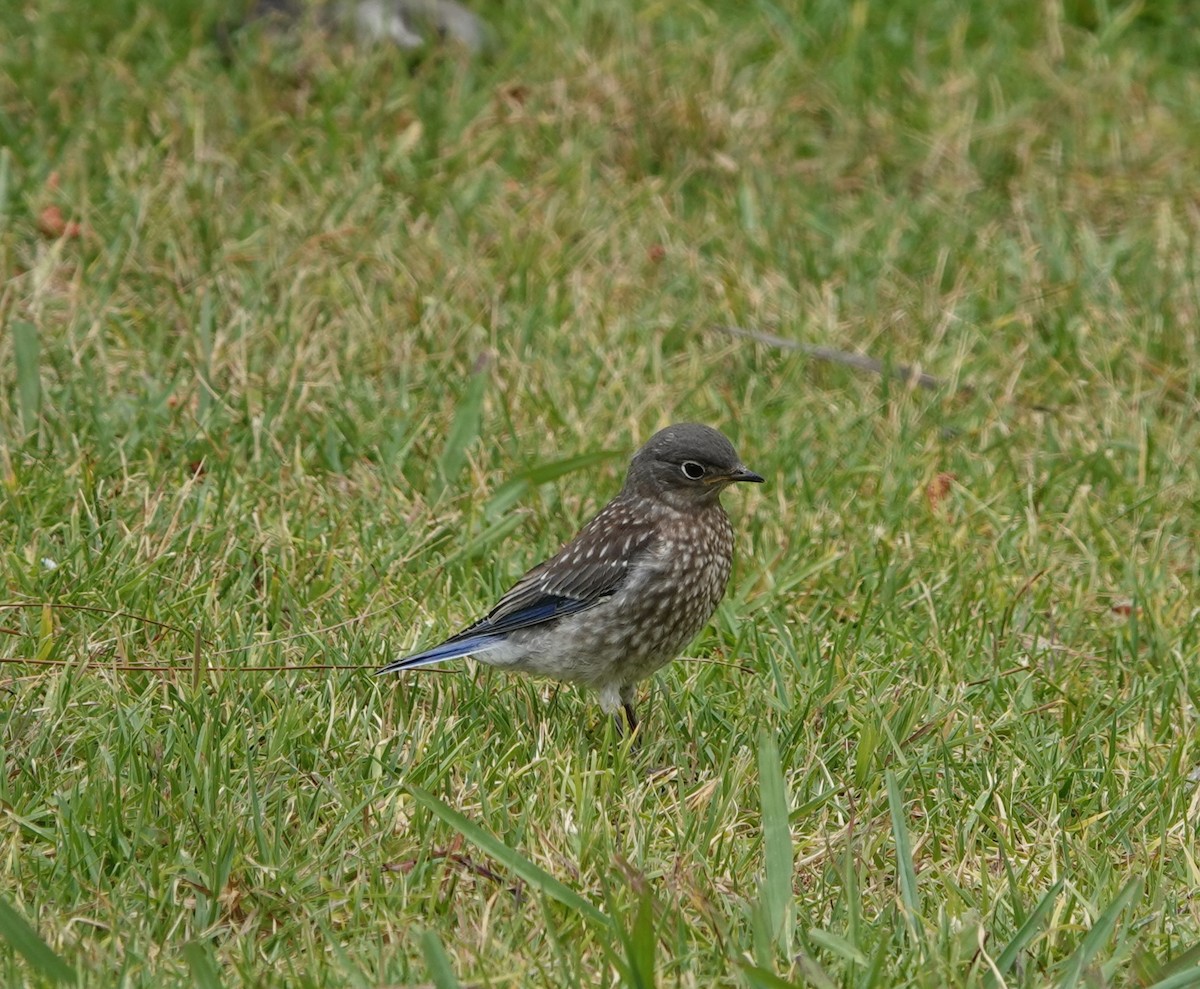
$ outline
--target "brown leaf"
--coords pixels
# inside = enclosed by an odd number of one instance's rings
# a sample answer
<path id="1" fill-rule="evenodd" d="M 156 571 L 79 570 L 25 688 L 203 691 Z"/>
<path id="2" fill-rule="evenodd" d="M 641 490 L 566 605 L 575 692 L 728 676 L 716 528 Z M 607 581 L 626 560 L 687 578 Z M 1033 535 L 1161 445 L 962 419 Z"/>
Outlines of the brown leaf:
<path id="1" fill-rule="evenodd" d="M 530 90 L 528 86 L 518 83 L 511 83 L 501 87 L 499 91 L 502 99 L 506 101 L 519 106 L 524 105 L 529 95 Z"/>
<path id="2" fill-rule="evenodd" d="M 461 836 L 454 836 L 449 846 L 431 849 L 426 857 L 431 860 L 445 860 L 478 877 L 498 882 L 503 881 L 503 876 L 486 864 L 477 861 L 460 851 L 463 843 Z M 406 874 L 414 868 L 418 860 L 416 857 L 382 865 L 383 871 Z"/>
<path id="3" fill-rule="evenodd" d="M 956 478 L 955 474 L 947 472 L 939 472 L 928 484 L 925 492 L 931 510 L 936 512 L 949 493 Z"/>
<path id="4" fill-rule="evenodd" d="M 38 216 L 38 230 L 46 237 L 50 239 L 57 239 L 61 238 L 74 239 L 81 235 L 82 229 L 79 223 L 65 219 L 60 208 L 56 205 L 51 205 L 44 208 Z"/>

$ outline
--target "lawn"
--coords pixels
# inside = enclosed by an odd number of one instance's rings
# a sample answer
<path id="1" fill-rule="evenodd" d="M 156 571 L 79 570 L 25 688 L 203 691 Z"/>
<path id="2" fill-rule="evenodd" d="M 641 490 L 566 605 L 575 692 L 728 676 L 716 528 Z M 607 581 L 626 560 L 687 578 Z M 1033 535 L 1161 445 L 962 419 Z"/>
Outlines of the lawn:
<path id="1" fill-rule="evenodd" d="M 366 50 L 322 37 L 219 36 L 220 2 L 12 0 L 0 7 L 0 975 L 3 986 L 264 987 L 1178 987 L 1200 982 L 1200 13 L 1184 1 L 959 4 L 951 0 L 476 4 L 496 35 L 487 57 Z M 642 687 L 638 745 L 621 738 L 587 693 L 462 662 L 382 680 L 373 668 L 458 630 L 617 491 L 629 454 L 658 427 L 684 419 L 717 425 L 768 483 L 727 492 L 739 550 L 725 602 L 684 656 Z M 812 356 L 813 346 L 875 358 L 881 374 Z"/>

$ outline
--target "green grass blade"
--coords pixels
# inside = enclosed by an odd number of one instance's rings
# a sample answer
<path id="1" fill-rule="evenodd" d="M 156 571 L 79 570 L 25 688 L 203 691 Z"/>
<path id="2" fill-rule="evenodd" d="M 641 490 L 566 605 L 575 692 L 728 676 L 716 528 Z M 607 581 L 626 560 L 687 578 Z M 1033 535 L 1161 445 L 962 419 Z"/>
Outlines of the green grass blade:
<path id="1" fill-rule="evenodd" d="M 764 839 L 764 861 L 765 873 L 762 894 L 769 929 L 779 951 L 784 954 L 790 953 L 792 939 L 793 891 L 793 853 L 785 783 L 778 749 L 773 737 L 764 731 L 759 735 L 758 752 L 760 792 Z"/>
<path id="2" fill-rule="evenodd" d="M 502 541 L 522 524 L 523 518 L 521 514 L 514 513 L 496 519 L 488 524 L 470 539 L 465 541 L 456 549 L 448 554 L 440 563 L 443 567 L 462 559 L 471 559 L 477 556 L 490 546 Z"/>
<path id="3" fill-rule="evenodd" d="M 455 974 L 449 958 L 440 939 L 433 930 L 425 930 L 420 937 L 421 947 L 429 976 L 436 989 L 460 989 L 460 983 Z"/>
<path id="4" fill-rule="evenodd" d="M 338 985 L 358 989 L 375 989 L 375 983 L 367 978 L 361 967 L 360 962 L 339 940 L 337 936 L 322 922 L 318 929 L 329 951 L 341 968 L 338 977 Z"/>
<path id="5" fill-rule="evenodd" d="M 18 397 L 22 426 L 26 432 L 31 432 L 36 428 L 41 410 L 41 391 L 39 361 L 40 342 L 37 329 L 32 323 L 17 320 L 11 324 Z"/>
<path id="6" fill-rule="evenodd" d="M 1175 973 L 1150 985 L 1147 989 L 1192 989 L 1200 985 L 1200 967 L 1192 967 Z"/>
<path id="7" fill-rule="evenodd" d="M 636 912 L 630 930 L 620 930 L 620 939 L 625 950 L 624 964 L 616 959 L 623 978 L 629 989 L 654 989 L 656 984 L 655 965 L 655 954 L 658 935 L 655 922 L 653 894 L 647 887 L 640 894 Z"/>
<path id="8" fill-rule="evenodd" d="M 466 462 L 466 450 L 479 437 L 483 403 L 489 378 L 486 368 L 472 373 L 464 394 L 457 408 L 451 428 L 438 461 L 439 475 L 443 491 L 458 476 Z"/>
<path id="9" fill-rule="evenodd" d="M 18 911 L 5 898 L 0 898 L 0 934 L 18 954 L 24 957 L 32 969 L 39 975 L 55 983 L 68 983 L 76 980 L 76 973 L 40 936 Z"/>
<path id="10" fill-rule="evenodd" d="M 921 907 L 915 866 L 903 808 L 903 799 L 894 774 L 889 770 L 885 775 L 889 807 L 896 851 L 898 880 L 903 907 L 910 933 L 917 944 L 923 944 L 920 922 Z"/>
<path id="11" fill-rule="evenodd" d="M 783 978 L 764 968 L 746 963 L 740 963 L 740 969 L 752 989 L 803 989 L 800 985 Z"/>
<path id="12" fill-rule="evenodd" d="M 615 453 L 602 451 L 583 454 L 578 456 L 537 465 L 518 474 L 498 487 L 487 503 L 485 513 L 491 519 L 505 514 L 534 488 L 549 483 L 569 474 L 589 468 L 612 459 Z"/>
<path id="13" fill-rule="evenodd" d="M 1200 941 L 1165 963 L 1156 975 L 1156 981 L 1151 989 L 1165 989 L 1164 983 L 1185 974 L 1195 977 L 1200 985 Z"/>
<path id="14" fill-rule="evenodd" d="M 846 904 L 846 941 L 857 949 L 864 943 L 864 932 L 866 928 L 862 914 L 863 906 L 861 896 L 857 858 L 854 852 L 854 843 L 847 841 L 843 851 L 841 873 L 843 885 L 843 897 Z"/>
<path id="15" fill-rule="evenodd" d="M 198 350 L 198 366 L 197 371 L 200 381 L 197 397 L 197 419 L 202 424 L 207 424 L 214 404 L 213 393 L 214 386 L 213 381 L 215 316 L 211 293 L 205 292 L 200 299 L 200 310 L 196 323 L 196 342 Z"/>
<path id="16" fill-rule="evenodd" d="M 0 148 L 0 229 L 4 229 L 7 224 L 9 209 L 9 198 L 11 178 L 11 152 L 8 147 Z"/>
<path id="17" fill-rule="evenodd" d="M 808 937 L 814 942 L 834 954 L 856 965 L 867 966 L 869 961 L 865 954 L 846 939 L 829 931 L 817 928 L 808 930 Z"/>
<path id="18" fill-rule="evenodd" d="M 604 927 L 611 927 L 611 920 L 590 902 L 463 815 L 424 790 L 411 786 L 407 788 L 416 800 L 478 847 L 506 866 L 536 889 L 594 923 Z"/>
<path id="19" fill-rule="evenodd" d="M 203 944 L 198 942 L 189 942 L 183 946 L 182 952 L 191 972 L 193 982 L 197 989 L 223 989 L 223 985 L 216 963 L 212 957 L 210 950 Z"/>
<path id="20" fill-rule="evenodd" d="M 1060 983 L 1060 989 L 1072 989 L 1079 984 L 1085 970 L 1112 934 L 1121 913 L 1140 895 L 1142 888 L 1142 877 L 1136 877 L 1127 883 L 1099 917 L 1080 945 L 1066 962 L 1066 974 Z"/>
<path id="21" fill-rule="evenodd" d="M 871 960 L 870 966 L 857 983 L 858 989 L 875 989 L 875 987 L 887 985 L 883 971 L 886 959 L 889 953 L 889 939 L 880 939 Z"/>
<path id="22" fill-rule="evenodd" d="M 789 819 L 791 823 L 798 823 L 844 792 L 842 787 L 831 787 L 819 795 L 807 801 L 790 812 Z"/>
<path id="23" fill-rule="evenodd" d="M 996 959 L 995 965 L 1001 977 L 1009 971 L 1021 953 L 1041 928 L 1052 909 L 1064 884 L 1062 879 L 1051 887 L 1042 897 L 1035 909 L 1031 912 L 1012 939 Z M 998 984 L 996 972 L 989 970 L 984 981 L 985 987 L 992 987 Z"/>

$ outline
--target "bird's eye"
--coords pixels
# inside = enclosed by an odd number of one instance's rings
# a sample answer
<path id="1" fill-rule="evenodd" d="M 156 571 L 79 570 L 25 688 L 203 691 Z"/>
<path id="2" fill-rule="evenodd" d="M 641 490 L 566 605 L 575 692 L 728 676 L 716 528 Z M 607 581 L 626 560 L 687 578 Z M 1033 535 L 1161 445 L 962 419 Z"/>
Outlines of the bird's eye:
<path id="1" fill-rule="evenodd" d="M 686 477 L 691 480 L 700 480 L 705 474 L 705 470 L 703 466 L 693 461 L 684 461 L 681 466 L 681 470 Z"/>

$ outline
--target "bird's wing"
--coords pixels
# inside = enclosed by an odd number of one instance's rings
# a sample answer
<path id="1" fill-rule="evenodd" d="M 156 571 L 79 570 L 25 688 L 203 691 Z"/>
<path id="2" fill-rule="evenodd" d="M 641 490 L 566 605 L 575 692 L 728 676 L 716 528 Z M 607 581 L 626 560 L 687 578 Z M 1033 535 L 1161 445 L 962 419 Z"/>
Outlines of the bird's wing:
<path id="1" fill-rule="evenodd" d="M 532 569 L 505 594 L 487 616 L 451 638 L 449 642 L 481 635 L 501 635 L 518 629 L 537 625 L 586 610 L 611 597 L 627 580 L 634 567 L 652 552 L 655 539 L 655 527 L 650 521 L 635 518 L 622 504 L 614 502 L 583 528 L 578 535 L 552 558 Z"/>

